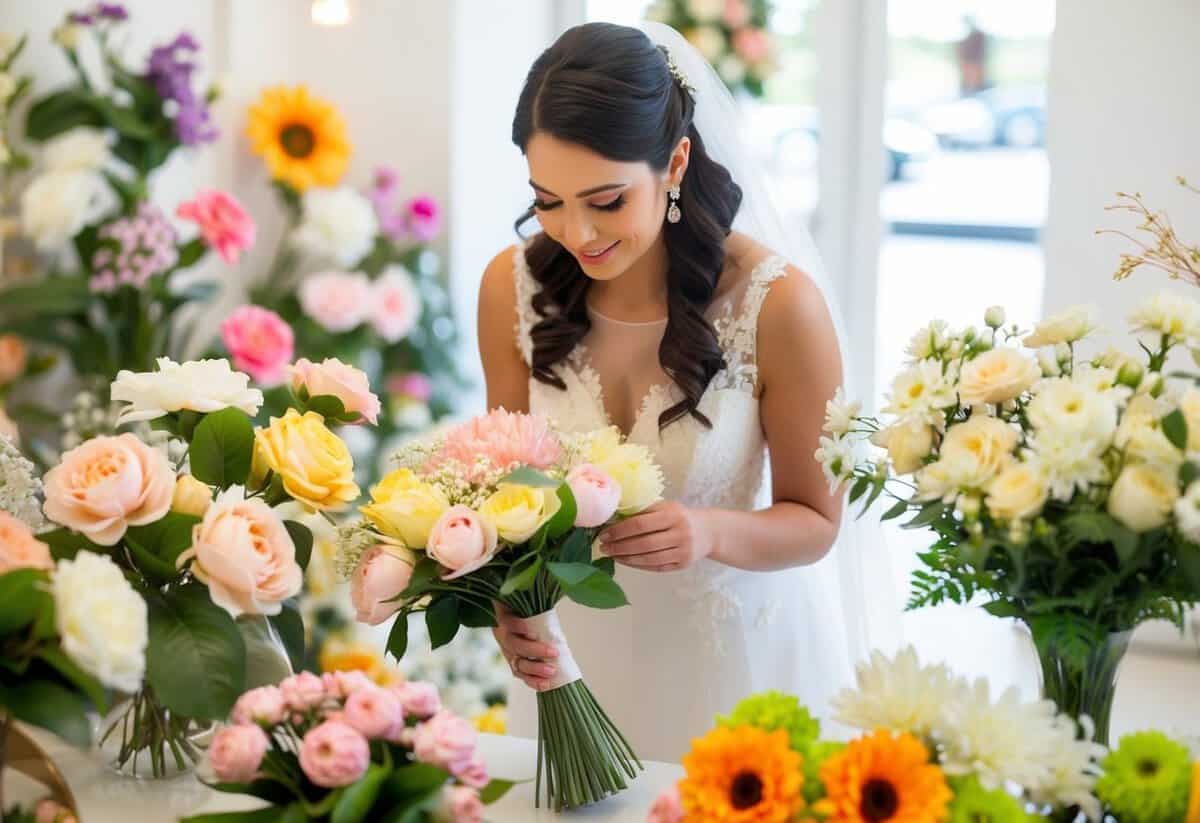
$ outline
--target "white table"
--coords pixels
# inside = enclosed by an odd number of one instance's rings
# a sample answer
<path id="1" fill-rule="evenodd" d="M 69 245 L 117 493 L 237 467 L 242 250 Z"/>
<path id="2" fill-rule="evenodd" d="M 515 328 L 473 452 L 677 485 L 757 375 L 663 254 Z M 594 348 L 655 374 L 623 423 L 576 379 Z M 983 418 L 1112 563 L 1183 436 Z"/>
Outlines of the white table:
<path id="1" fill-rule="evenodd" d="M 205 813 L 252 809 L 262 804 L 253 798 L 213 792 L 191 775 L 161 781 L 143 781 L 120 777 L 109 771 L 96 754 L 79 751 L 44 733 L 33 734 L 65 774 L 80 807 L 82 823 L 167 823 L 183 816 Z M 611 823 L 644 823 L 649 807 L 660 792 L 683 775 L 681 766 L 647 762 L 645 771 L 626 792 L 591 806 L 561 814 L 534 808 L 534 785 L 532 779 L 536 773 L 536 744 L 533 740 L 481 734 L 481 748 L 493 777 L 530 782 L 514 787 L 502 800 L 488 808 L 485 818 L 490 823 L 523 823 L 564 819 L 575 819 Z M 6 769 L 5 802 L 31 802 L 42 794 L 37 785 L 23 776 Z"/>

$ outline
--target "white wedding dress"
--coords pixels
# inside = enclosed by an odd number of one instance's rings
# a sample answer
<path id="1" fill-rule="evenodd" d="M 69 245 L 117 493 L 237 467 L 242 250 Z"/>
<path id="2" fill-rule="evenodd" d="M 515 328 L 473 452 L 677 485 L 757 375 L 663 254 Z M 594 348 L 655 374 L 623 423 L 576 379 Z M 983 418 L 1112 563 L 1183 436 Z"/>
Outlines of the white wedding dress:
<path id="1" fill-rule="evenodd" d="M 746 572 L 708 560 L 676 573 L 651 573 L 618 566 L 617 577 L 631 605 L 603 612 L 563 600 L 557 608 L 571 651 L 595 695 L 642 758 L 677 763 L 701 734 L 745 696 L 772 689 L 795 695 L 819 717 L 827 708 L 832 693 L 850 682 L 852 675 L 843 612 L 829 598 L 837 592 L 836 572 L 829 563 L 774 572 Z M 564 391 L 530 378 L 530 411 L 547 416 L 568 431 L 585 431 L 613 425 L 608 408 L 632 423 L 628 438 L 651 449 L 664 470 L 665 497 L 695 507 L 753 510 L 771 505 L 765 445 L 756 390 L 756 346 L 758 314 L 772 282 L 786 273 L 784 259 L 770 257 L 736 280 L 724 275 L 709 311 L 728 365 L 711 381 L 698 406 L 713 424 L 709 430 L 689 415 L 659 431 L 658 416 L 683 396 L 658 365 L 658 347 L 667 322 L 624 323 L 590 311 L 592 327 L 568 360 L 555 368 L 567 387 Z M 531 351 L 530 329 L 539 319 L 530 302 L 538 286 L 528 271 L 522 247 L 515 254 L 519 346 L 528 364 Z M 536 738 L 536 693 L 516 680 L 509 694 L 509 733 Z"/>

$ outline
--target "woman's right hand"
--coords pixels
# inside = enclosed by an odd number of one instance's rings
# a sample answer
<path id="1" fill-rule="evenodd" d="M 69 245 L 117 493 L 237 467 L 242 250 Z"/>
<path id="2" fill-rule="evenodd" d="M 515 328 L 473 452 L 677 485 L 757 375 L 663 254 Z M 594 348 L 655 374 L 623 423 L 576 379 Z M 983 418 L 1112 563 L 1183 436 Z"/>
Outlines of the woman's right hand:
<path id="1" fill-rule="evenodd" d="M 536 691 L 546 690 L 557 670 L 554 660 L 558 655 L 557 649 L 552 645 L 536 640 L 525 620 L 518 617 L 504 605 L 497 602 L 495 608 L 498 626 L 492 630 L 498 644 L 514 675 Z"/>

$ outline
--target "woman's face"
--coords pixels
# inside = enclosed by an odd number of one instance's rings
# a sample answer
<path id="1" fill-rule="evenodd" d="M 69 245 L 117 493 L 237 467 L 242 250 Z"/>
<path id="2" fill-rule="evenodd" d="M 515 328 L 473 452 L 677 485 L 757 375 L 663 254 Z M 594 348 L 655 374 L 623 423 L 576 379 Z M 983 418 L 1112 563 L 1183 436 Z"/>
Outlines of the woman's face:
<path id="1" fill-rule="evenodd" d="M 650 249 L 660 237 L 667 207 L 667 189 L 686 163 L 687 146 L 683 146 L 682 164 L 673 157 L 670 172 L 657 172 L 644 162 L 621 162 L 608 159 L 582 146 L 539 132 L 529 140 L 526 151 L 536 214 L 545 233 L 575 256 L 587 276 L 597 280 L 612 280 L 624 273 Z"/>

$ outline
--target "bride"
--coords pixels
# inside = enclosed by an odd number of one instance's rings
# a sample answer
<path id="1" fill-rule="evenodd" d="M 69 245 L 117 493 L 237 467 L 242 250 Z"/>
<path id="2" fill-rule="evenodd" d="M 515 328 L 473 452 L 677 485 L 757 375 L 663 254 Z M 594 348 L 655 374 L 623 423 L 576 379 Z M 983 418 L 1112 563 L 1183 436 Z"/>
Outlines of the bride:
<path id="1" fill-rule="evenodd" d="M 829 302 L 808 263 L 782 256 L 790 244 L 737 140 L 734 103 L 697 52 L 667 26 L 647 26 L 661 46 L 639 29 L 593 22 L 567 31 L 535 61 L 519 98 L 511 135 L 527 159 L 534 202 L 517 227 L 536 215 L 543 233 L 498 254 L 483 273 L 478 334 L 490 406 L 541 413 L 569 431 L 612 426 L 653 451 L 665 473 L 665 501 L 601 534 L 600 550 L 615 559 L 630 606 L 606 612 L 563 601 L 557 609 L 572 655 L 598 699 L 643 758 L 678 762 L 713 719 L 753 692 L 775 688 L 796 695 L 816 712 L 851 677 L 851 664 L 867 648 L 861 557 L 840 534 L 843 496 L 832 492 L 814 455 L 828 401 L 843 381 L 843 355 Z M 511 734 L 537 736 L 534 690 L 552 686 L 562 648 L 537 640 L 520 619 L 503 614 L 495 634 L 516 676 L 509 703 Z"/>

